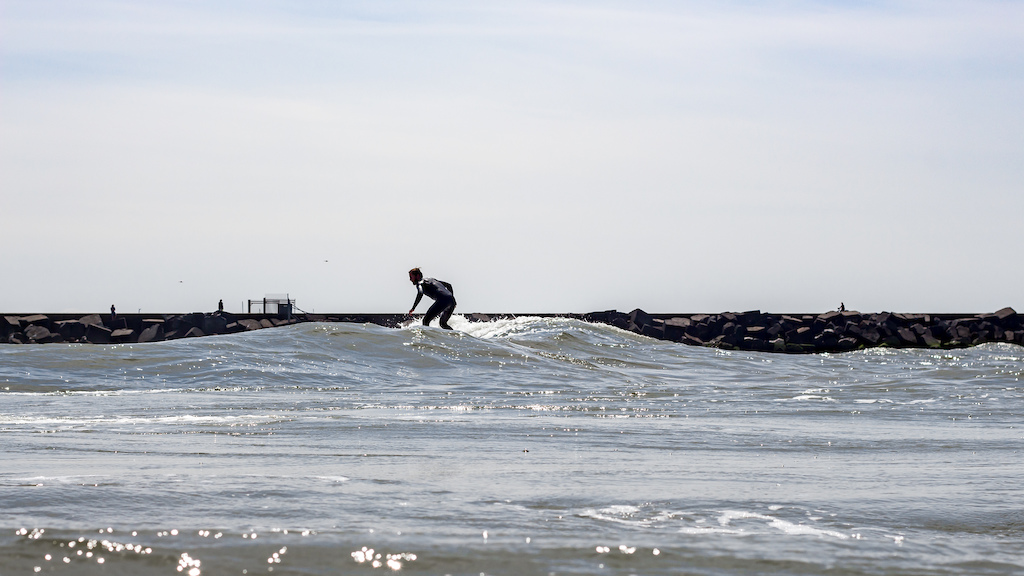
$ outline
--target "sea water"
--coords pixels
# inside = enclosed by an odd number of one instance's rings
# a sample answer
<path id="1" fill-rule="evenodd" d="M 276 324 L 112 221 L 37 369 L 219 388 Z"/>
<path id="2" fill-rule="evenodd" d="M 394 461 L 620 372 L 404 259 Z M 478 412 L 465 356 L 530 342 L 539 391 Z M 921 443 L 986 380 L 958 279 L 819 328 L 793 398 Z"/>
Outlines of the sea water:
<path id="1" fill-rule="evenodd" d="M 305 324 L 225 336 L 131 345 L 0 345 L 0 575 L 373 574 L 1022 574 L 1024 569 L 1024 348 L 1003 343 L 953 351 L 875 349 L 841 354 L 793 355 L 723 351 L 654 340 L 608 327 L 568 319 L 528 318 L 476 324 L 454 317 L 455 331 L 335 323 Z"/>

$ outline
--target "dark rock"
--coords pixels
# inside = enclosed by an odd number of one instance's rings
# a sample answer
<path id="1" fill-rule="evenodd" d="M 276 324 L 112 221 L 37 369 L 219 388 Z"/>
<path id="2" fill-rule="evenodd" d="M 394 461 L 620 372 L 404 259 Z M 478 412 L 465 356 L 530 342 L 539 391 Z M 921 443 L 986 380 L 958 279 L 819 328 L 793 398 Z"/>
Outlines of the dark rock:
<path id="1" fill-rule="evenodd" d="M 1011 307 L 1006 307 L 1002 309 L 994 313 L 994 314 L 1000 321 L 1004 321 L 1017 314 L 1015 310 Z"/>
<path id="2" fill-rule="evenodd" d="M 201 329 L 206 334 L 222 334 L 226 332 L 226 328 L 228 323 L 225 317 L 216 315 L 212 315 L 204 318 Z"/>
<path id="3" fill-rule="evenodd" d="M 813 342 L 817 347 L 824 349 L 835 349 L 838 345 L 838 337 L 833 329 L 826 329 L 814 337 Z"/>
<path id="4" fill-rule="evenodd" d="M 196 327 L 192 327 L 185 333 L 183 337 L 187 338 L 194 337 L 200 337 L 205 336 L 204 332 L 200 328 Z"/>
<path id="5" fill-rule="evenodd" d="M 138 343 L 154 342 L 164 340 L 164 332 L 162 320 L 160 324 L 152 324 L 145 328 L 140 334 L 138 338 Z"/>
<path id="6" fill-rule="evenodd" d="M 684 334 L 680 342 L 688 345 L 697 346 L 704 346 L 705 342 L 698 338 L 689 334 Z"/>
<path id="7" fill-rule="evenodd" d="M 72 341 L 76 340 L 85 336 L 86 330 L 86 326 L 77 320 L 68 320 L 64 321 L 59 321 L 54 324 L 57 331 L 65 340 Z"/>
<path id="8" fill-rule="evenodd" d="M 110 337 L 111 341 L 118 343 L 127 343 L 136 341 L 136 333 L 133 329 L 127 328 L 119 328 L 112 331 Z"/>
<path id="9" fill-rule="evenodd" d="M 838 340 L 837 344 L 837 348 L 841 350 L 847 351 L 856 349 L 860 346 L 858 340 L 852 337 L 843 337 Z"/>
<path id="10" fill-rule="evenodd" d="M 831 311 L 826 313 L 825 313 L 818 316 L 818 319 L 825 322 L 825 323 L 832 322 L 837 319 L 842 317 L 842 313 L 838 311 Z"/>
<path id="11" fill-rule="evenodd" d="M 786 348 L 786 353 L 812 353 L 818 350 L 816 348 L 813 344 L 805 344 L 787 343 Z"/>
<path id="12" fill-rule="evenodd" d="M 237 321 L 237 323 L 247 330 L 257 330 L 265 327 L 258 321 L 253 319 L 242 319 Z"/>
<path id="13" fill-rule="evenodd" d="M 640 332 L 643 328 L 645 326 L 653 324 L 654 317 L 642 310 L 638 308 L 629 313 L 629 317 L 630 323 L 629 330 L 636 332 Z"/>
<path id="14" fill-rule="evenodd" d="M 674 317 L 666 320 L 663 322 L 664 335 L 666 339 L 679 342 L 684 337 L 686 329 L 692 325 L 690 319 L 682 317 Z"/>
<path id="15" fill-rule="evenodd" d="M 745 335 L 748 337 L 751 337 L 762 340 L 767 340 L 767 328 L 764 326 L 758 325 L 746 327 Z"/>
<path id="16" fill-rule="evenodd" d="M 93 324 L 89 324 L 86 328 L 85 338 L 89 343 L 98 344 L 106 344 L 111 342 L 111 335 L 112 331 L 104 326 Z"/>
<path id="17" fill-rule="evenodd" d="M 620 329 L 624 330 L 628 330 L 629 326 L 629 318 L 624 314 L 623 314 L 612 317 L 610 321 L 611 325 Z"/>
<path id="18" fill-rule="evenodd" d="M 736 321 L 746 326 L 750 326 L 757 323 L 761 320 L 762 315 L 759 310 L 752 310 L 736 314 Z"/>
<path id="19" fill-rule="evenodd" d="M 776 338 L 770 341 L 770 343 L 773 351 L 778 352 L 786 352 L 787 346 L 786 341 L 782 338 Z"/>
<path id="20" fill-rule="evenodd" d="M 733 350 L 737 348 L 734 344 L 725 341 L 725 336 L 719 335 L 706 343 L 706 346 L 711 347 L 727 350 Z"/>
<path id="21" fill-rule="evenodd" d="M 645 336 L 658 339 L 665 339 L 665 331 L 664 322 L 657 319 L 653 319 L 651 324 L 647 324 L 640 327 L 639 333 Z"/>
<path id="22" fill-rule="evenodd" d="M 808 345 L 812 343 L 814 335 L 810 326 L 802 326 L 794 330 L 787 332 L 785 337 L 787 344 Z"/>
<path id="23" fill-rule="evenodd" d="M 896 328 L 896 334 L 903 343 L 912 345 L 918 343 L 918 335 L 914 334 L 913 331 L 908 328 Z"/>
<path id="24" fill-rule="evenodd" d="M 934 337 L 931 332 L 927 332 L 921 336 L 921 340 L 924 345 L 930 348 L 941 348 L 942 344 L 941 341 Z"/>
<path id="25" fill-rule="evenodd" d="M 766 351 L 771 350 L 772 347 L 766 341 L 762 339 L 749 336 L 744 336 L 740 344 L 741 349 L 759 351 Z"/>
<path id="26" fill-rule="evenodd" d="M 863 318 L 859 312 L 853 311 L 845 311 L 841 313 L 841 317 L 848 322 L 859 324 Z"/>
<path id="27" fill-rule="evenodd" d="M 79 320 L 80 323 L 87 326 L 91 325 L 100 326 L 104 326 L 100 315 L 96 314 L 91 314 L 81 317 Z"/>
<path id="28" fill-rule="evenodd" d="M 7 342 L 11 344 L 25 344 L 28 340 L 22 332 L 19 331 L 10 333 L 7 338 Z"/>
<path id="29" fill-rule="evenodd" d="M 38 314 L 20 317 L 19 319 L 22 329 L 26 328 L 30 326 L 43 326 L 48 328 L 50 324 L 49 318 L 46 315 Z"/>
<path id="30" fill-rule="evenodd" d="M 932 337 L 940 340 L 948 340 L 948 336 L 947 332 L 949 325 L 947 322 L 940 320 L 927 327 Z"/>
<path id="31" fill-rule="evenodd" d="M 876 325 L 862 323 L 858 325 L 859 331 L 856 335 L 868 344 L 872 346 L 876 345 L 881 341 L 882 337 Z"/>
<path id="32" fill-rule="evenodd" d="M 261 327 L 266 328 L 270 328 L 274 327 L 274 324 L 269 320 L 265 318 L 259 321 Z M 361 320 L 352 320 L 358 322 Z"/>
<path id="33" fill-rule="evenodd" d="M 33 343 L 51 343 L 54 339 L 54 334 L 50 332 L 50 330 L 44 326 L 32 324 L 26 327 L 23 332 L 26 338 Z"/>

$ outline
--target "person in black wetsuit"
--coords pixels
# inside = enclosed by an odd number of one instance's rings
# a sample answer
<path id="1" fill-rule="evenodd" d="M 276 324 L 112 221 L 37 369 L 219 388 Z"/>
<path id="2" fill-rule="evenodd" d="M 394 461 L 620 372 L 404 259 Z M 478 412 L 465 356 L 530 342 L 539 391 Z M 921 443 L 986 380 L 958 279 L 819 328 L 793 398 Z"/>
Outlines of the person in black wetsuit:
<path id="1" fill-rule="evenodd" d="M 409 271 L 409 279 L 417 287 L 417 294 L 413 306 L 409 311 L 409 315 L 413 314 L 424 294 L 435 301 L 430 307 L 423 318 L 423 325 L 427 327 L 432 320 L 440 314 L 439 323 L 443 329 L 451 330 L 448 321 L 457 305 L 453 292 L 453 288 L 449 283 L 431 278 L 424 278 L 419 268 L 414 268 Z"/>

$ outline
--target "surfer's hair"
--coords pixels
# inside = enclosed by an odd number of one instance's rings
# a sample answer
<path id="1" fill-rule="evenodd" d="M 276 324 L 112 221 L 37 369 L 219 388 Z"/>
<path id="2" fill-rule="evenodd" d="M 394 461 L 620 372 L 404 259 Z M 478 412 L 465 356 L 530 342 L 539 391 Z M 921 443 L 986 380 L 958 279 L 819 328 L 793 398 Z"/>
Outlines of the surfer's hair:
<path id="1" fill-rule="evenodd" d="M 409 274 L 412 275 L 422 275 L 420 268 L 416 267 L 409 270 Z"/>

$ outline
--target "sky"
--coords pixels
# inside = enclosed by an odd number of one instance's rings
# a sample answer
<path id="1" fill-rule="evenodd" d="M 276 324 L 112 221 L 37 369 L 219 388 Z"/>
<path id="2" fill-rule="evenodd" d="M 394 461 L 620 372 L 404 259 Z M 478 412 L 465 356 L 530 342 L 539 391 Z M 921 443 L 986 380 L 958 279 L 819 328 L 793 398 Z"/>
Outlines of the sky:
<path id="1" fill-rule="evenodd" d="M 642 308 L 649 312 L 823 312 L 840 306 L 867 312 L 991 312 L 1008 305 L 1024 311 L 1024 1 L 560 1 L 323 0 L 167 1 L 0 0 L 0 213 L 3 223 L 1 309 L 7 312 L 137 311 L 158 313 L 213 310 L 220 298 L 230 312 L 268 294 L 287 294 L 306 312 L 405 312 L 416 295 L 405 272 L 413 266 L 454 285 L 460 312 L 580 312 Z"/>

